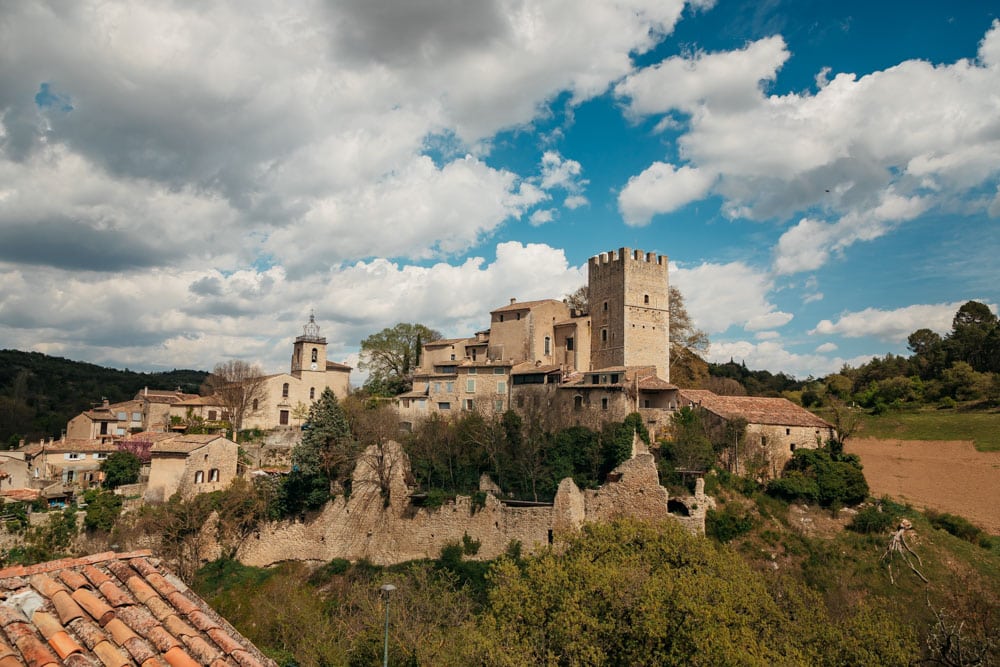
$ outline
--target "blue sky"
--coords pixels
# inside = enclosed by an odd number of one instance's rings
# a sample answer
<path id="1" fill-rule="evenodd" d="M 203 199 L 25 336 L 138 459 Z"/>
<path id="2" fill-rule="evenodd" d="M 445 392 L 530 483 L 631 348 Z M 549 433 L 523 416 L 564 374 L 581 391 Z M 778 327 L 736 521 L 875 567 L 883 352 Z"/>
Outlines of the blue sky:
<path id="1" fill-rule="evenodd" d="M 357 0 L 278 2 L 16 3 L 5 8 L 0 35 L 0 345 L 134 369 L 205 368 L 232 356 L 258 362 L 269 372 L 286 368 L 291 340 L 314 309 L 335 359 L 355 364 L 360 339 L 398 321 L 421 321 L 449 336 L 468 335 L 488 324 L 488 312 L 510 299 L 560 298 L 584 282 L 587 257 L 624 246 L 667 254 L 695 322 L 710 333 L 712 360 L 738 359 L 753 368 L 817 377 L 888 352 L 905 353 L 905 335 L 921 326 L 947 332 L 956 307 L 970 299 L 1000 302 L 995 258 L 1000 252 L 1000 21 L 991 3 L 811 2 L 498 0 L 487 2 Z"/>

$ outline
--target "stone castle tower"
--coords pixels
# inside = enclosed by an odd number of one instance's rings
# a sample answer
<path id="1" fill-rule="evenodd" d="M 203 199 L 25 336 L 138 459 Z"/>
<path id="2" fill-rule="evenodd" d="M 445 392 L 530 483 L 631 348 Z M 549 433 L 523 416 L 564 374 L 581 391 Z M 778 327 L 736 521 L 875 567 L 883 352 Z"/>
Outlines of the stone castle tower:
<path id="1" fill-rule="evenodd" d="M 616 366 L 634 367 L 639 366 L 655 367 L 657 376 L 669 382 L 669 325 L 668 256 L 622 248 L 591 257 L 588 264 L 588 300 L 592 325 L 591 342 L 591 369 L 598 369 Z"/>
<path id="2" fill-rule="evenodd" d="M 297 337 L 294 342 L 291 366 L 291 373 L 297 377 L 304 372 L 316 372 L 325 373 L 327 360 L 326 355 L 327 340 L 320 335 L 320 328 L 315 322 L 314 314 L 310 314 L 309 322 L 303 328 L 303 335 Z"/>

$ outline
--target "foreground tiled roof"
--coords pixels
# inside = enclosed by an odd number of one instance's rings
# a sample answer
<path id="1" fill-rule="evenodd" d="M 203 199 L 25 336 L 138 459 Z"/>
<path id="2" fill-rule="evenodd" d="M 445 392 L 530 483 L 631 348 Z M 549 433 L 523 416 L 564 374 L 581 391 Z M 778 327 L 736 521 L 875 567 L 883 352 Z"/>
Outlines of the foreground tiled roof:
<path id="1" fill-rule="evenodd" d="M 827 428 L 832 427 L 829 423 L 805 409 L 784 398 L 773 398 L 738 396 L 719 396 L 710 391 L 681 389 L 680 394 L 682 401 L 689 401 L 700 405 L 706 409 L 726 419 L 741 417 L 754 424 Z"/>
<path id="2" fill-rule="evenodd" d="M 193 667 L 200 665 L 224 667 L 275 665 L 176 577 L 162 568 L 147 550 L 124 554 L 106 553 L 27 566 L 17 566 L 0 570 L 0 667 L 66 665 L 70 667 L 121 667 L 137 665 L 144 667 Z"/>

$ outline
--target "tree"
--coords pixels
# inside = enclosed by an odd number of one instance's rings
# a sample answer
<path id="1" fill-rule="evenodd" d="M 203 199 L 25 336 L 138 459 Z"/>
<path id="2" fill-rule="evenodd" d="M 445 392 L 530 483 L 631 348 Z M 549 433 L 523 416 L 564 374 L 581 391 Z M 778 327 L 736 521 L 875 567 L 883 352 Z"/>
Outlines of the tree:
<path id="1" fill-rule="evenodd" d="M 259 366 L 250 364 L 241 360 L 231 360 L 216 364 L 211 375 L 207 379 L 202 388 L 204 393 L 216 396 L 224 409 L 228 412 L 230 421 L 233 427 L 235 441 L 245 419 L 252 411 L 255 400 L 263 403 L 267 398 L 266 379 Z"/>
<path id="2" fill-rule="evenodd" d="M 361 356 L 358 369 L 369 371 L 369 377 L 364 386 L 372 395 L 389 396 L 397 395 L 409 391 L 412 386 L 413 370 L 419 366 L 421 349 L 424 343 L 440 339 L 440 333 L 421 324 L 412 323 L 399 323 L 393 327 L 385 329 L 368 337 L 361 341 Z"/>
<path id="3" fill-rule="evenodd" d="M 589 306 L 587 286 L 583 285 L 564 298 L 564 302 L 572 309 L 577 310 L 583 314 L 589 313 Z"/>
<path id="4" fill-rule="evenodd" d="M 133 484 L 138 481 L 142 461 L 137 455 L 129 451 L 118 451 L 110 454 L 100 465 L 100 469 L 104 474 L 103 486 L 108 489 L 114 489 L 121 485 Z"/>
<path id="5" fill-rule="evenodd" d="M 707 334 L 695 326 L 686 308 L 683 296 L 676 287 L 670 286 L 669 293 L 670 371 L 670 380 L 676 384 L 687 386 L 695 386 L 708 377 L 708 367 L 702 356 L 707 353 L 709 342 Z"/>

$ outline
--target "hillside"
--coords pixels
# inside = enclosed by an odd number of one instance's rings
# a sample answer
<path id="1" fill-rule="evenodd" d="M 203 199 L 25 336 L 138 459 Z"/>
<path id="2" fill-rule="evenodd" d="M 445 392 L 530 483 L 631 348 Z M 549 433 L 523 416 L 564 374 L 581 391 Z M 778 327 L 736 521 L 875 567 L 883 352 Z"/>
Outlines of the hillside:
<path id="1" fill-rule="evenodd" d="M 195 393 L 209 373 L 203 371 L 182 370 L 154 373 L 144 373 L 108 368 L 39 353 L 0 349 L 0 447 L 16 446 L 19 439 L 36 440 L 45 437 L 58 437 L 70 418 L 106 398 L 112 402 L 128 400 L 145 387 L 163 389 L 181 388 L 185 392 Z"/>

